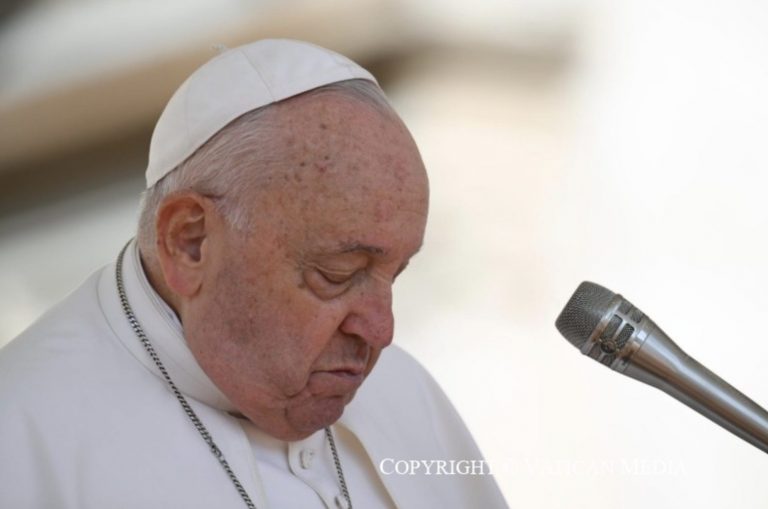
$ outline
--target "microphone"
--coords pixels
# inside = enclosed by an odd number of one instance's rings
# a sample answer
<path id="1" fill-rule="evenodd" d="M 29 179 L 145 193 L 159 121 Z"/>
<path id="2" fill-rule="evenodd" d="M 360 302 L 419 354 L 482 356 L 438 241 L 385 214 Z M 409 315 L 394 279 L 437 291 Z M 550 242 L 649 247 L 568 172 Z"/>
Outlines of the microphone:
<path id="1" fill-rule="evenodd" d="M 765 452 L 768 452 L 768 412 L 684 352 L 647 316 L 623 297 L 597 284 L 585 281 L 580 284 L 556 320 L 556 328 L 566 339 L 584 354 L 620 373 L 660 389 L 739 437 Z"/>

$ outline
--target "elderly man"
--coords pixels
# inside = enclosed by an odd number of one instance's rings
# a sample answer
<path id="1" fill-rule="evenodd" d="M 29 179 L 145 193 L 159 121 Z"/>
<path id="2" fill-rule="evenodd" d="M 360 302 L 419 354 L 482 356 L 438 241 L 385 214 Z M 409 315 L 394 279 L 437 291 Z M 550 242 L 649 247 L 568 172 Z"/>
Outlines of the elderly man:
<path id="1" fill-rule="evenodd" d="M 144 200 L 137 239 L 126 246 L 113 264 L 99 271 L 2 351 L 0 358 L 0 506 L 11 508 L 165 508 L 169 507 L 358 508 L 501 507 L 506 506 L 468 431 L 437 385 L 413 359 L 393 345 L 392 285 L 422 244 L 428 205 L 427 176 L 414 142 L 369 73 L 340 55 L 302 42 L 266 40 L 227 51 L 198 69 L 175 93 L 158 122 L 152 139 Z"/>

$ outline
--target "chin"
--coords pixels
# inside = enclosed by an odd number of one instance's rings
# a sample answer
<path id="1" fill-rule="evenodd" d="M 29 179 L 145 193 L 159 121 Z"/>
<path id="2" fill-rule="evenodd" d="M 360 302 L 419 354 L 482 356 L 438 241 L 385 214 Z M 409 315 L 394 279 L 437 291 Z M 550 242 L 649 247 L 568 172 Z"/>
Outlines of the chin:
<path id="1" fill-rule="evenodd" d="M 292 438 L 282 438 L 285 440 L 299 440 L 307 437 L 318 431 L 335 423 L 342 416 L 345 406 L 352 398 L 354 394 L 347 395 L 328 397 L 309 402 L 299 407 L 288 409 L 286 413 L 286 417 L 289 427 L 292 431 Z"/>

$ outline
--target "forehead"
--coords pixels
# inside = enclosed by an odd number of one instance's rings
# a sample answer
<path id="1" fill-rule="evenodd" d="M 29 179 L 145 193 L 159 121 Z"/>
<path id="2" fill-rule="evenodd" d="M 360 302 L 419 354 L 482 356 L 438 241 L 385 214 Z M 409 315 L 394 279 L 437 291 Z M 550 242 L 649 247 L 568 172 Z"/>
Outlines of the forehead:
<path id="1" fill-rule="evenodd" d="M 265 191 L 262 212 L 274 218 L 278 215 L 284 232 L 302 228 L 307 241 L 343 243 L 371 243 L 397 240 L 399 230 L 412 226 L 411 236 L 422 235 L 427 212 L 428 188 L 425 170 L 415 145 L 409 133 L 398 119 L 354 98 L 345 97 L 335 92 L 298 98 L 278 105 L 269 121 L 274 127 L 274 148 L 279 154 L 267 170 Z"/>
<path id="2" fill-rule="evenodd" d="M 358 175 L 381 178 L 392 177 L 401 179 L 408 177 L 408 172 L 423 173 L 423 167 L 415 145 L 409 133 L 394 112 L 382 110 L 358 97 L 336 91 L 326 91 L 297 97 L 275 105 L 270 119 L 283 157 L 288 164 L 282 169 L 301 171 L 310 160 L 318 164 L 313 167 L 322 173 L 331 163 L 323 165 L 321 161 L 345 162 L 347 170 L 365 170 L 369 165 L 385 163 L 389 165 L 388 171 L 374 173 L 361 171 L 347 172 L 347 176 Z M 290 167 L 290 163 L 296 163 L 297 158 L 299 166 Z M 343 169 L 337 164 L 332 169 Z"/>

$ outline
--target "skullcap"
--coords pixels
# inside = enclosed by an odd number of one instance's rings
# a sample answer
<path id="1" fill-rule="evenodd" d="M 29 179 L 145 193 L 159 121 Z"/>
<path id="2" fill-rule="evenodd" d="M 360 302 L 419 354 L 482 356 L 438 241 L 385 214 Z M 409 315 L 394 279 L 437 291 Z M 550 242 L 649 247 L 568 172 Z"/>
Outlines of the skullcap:
<path id="1" fill-rule="evenodd" d="M 147 189 L 151 187 L 190 156 L 203 144 L 233 120 L 250 111 L 332 83 L 352 79 L 364 79 L 376 83 L 375 78 L 367 71 L 346 57 L 321 47 L 301 41 L 281 39 L 265 39 L 225 51 L 198 68 L 174 93 L 161 115 L 152 134 L 146 178 Z"/>

